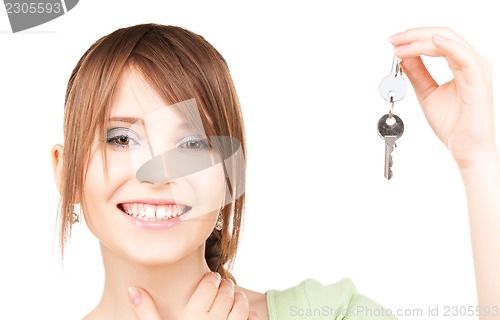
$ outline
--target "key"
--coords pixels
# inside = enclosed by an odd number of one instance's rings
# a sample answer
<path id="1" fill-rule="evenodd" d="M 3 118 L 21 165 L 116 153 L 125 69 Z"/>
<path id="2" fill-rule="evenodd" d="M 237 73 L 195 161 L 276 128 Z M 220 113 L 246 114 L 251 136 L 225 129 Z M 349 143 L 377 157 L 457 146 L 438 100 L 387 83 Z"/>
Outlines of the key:
<path id="1" fill-rule="evenodd" d="M 400 61 L 395 55 L 394 57 L 392 67 L 391 74 L 383 79 L 380 83 L 379 88 L 380 93 L 384 99 L 390 102 L 394 102 L 402 100 L 406 94 L 407 85 L 405 81 L 402 76 L 402 70 L 399 65 Z"/>
<path id="2" fill-rule="evenodd" d="M 404 131 L 404 124 L 402 120 L 397 116 L 393 114 L 391 118 L 389 114 L 385 114 L 387 115 L 382 116 L 378 122 L 378 132 L 380 136 L 384 139 L 385 143 L 385 157 L 384 172 L 384 176 L 387 180 L 391 179 L 393 174 L 391 169 L 393 162 L 392 157 L 392 153 L 395 147 L 397 147 L 396 140 L 400 138 Z"/>

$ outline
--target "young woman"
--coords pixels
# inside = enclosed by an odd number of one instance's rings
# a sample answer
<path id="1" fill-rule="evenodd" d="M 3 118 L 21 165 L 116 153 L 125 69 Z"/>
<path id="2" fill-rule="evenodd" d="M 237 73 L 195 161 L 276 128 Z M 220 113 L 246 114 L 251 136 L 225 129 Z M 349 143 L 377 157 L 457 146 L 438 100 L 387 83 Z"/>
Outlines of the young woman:
<path id="1" fill-rule="evenodd" d="M 358 292 L 348 278 L 326 287 L 311 279 L 281 292 L 275 290 L 259 293 L 238 286 L 226 268 L 230 268 L 236 253 L 245 198 L 244 189 L 246 148 L 243 122 L 237 95 L 223 57 L 199 35 L 178 27 L 147 24 L 120 29 L 102 38 L 90 47 L 77 64 L 69 80 L 65 104 L 64 145 L 55 145 L 51 153 L 60 195 L 61 252 L 71 233 L 71 225 L 80 218 L 74 204 L 80 204 L 87 226 L 99 240 L 105 269 L 105 283 L 101 301 L 84 319 L 253 319 L 285 319 L 320 317 L 313 312 L 322 309 L 321 319 L 395 319 L 390 313 L 374 313 L 382 307 Z M 449 149 L 457 163 L 467 192 L 479 306 L 484 308 L 477 315 L 481 320 L 499 317 L 500 250 L 500 163 L 494 139 L 491 67 L 465 40 L 448 28 L 419 28 L 394 35 L 390 39 L 431 126 L 437 135 Z M 421 61 L 420 55 L 445 57 L 455 78 L 442 86 L 437 85 Z"/>

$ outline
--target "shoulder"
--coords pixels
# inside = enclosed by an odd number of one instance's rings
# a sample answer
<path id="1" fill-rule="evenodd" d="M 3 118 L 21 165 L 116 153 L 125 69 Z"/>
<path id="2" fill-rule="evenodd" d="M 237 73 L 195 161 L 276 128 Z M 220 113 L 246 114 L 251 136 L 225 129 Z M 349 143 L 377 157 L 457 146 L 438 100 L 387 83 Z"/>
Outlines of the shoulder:
<path id="1" fill-rule="evenodd" d="M 301 282 L 297 285 L 283 290 L 268 290 L 266 293 L 269 306 L 279 310 L 288 306 L 299 308 L 304 308 L 322 304 L 324 302 L 333 302 L 338 305 L 343 305 L 349 303 L 353 294 L 357 292 L 354 284 L 351 279 L 346 278 L 332 284 L 324 285 L 314 279 L 307 279 Z"/>
<path id="2" fill-rule="evenodd" d="M 314 279 L 307 279 L 301 282 L 297 285 L 280 291 L 276 290 L 270 290 L 266 291 L 269 316 L 270 319 L 286 319 L 291 318 L 310 319 L 319 318 L 327 320 L 332 319 L 347 319 L 351 320 L 358 319 L 376 319 L 393 320 L 397 318 L 390 316 L 390 312 L 382 312 L 382 310 L 387 310 L 374 301 L 358 293 L 352 279 L 346 278 L 332 284 L 325 285 Z"/>

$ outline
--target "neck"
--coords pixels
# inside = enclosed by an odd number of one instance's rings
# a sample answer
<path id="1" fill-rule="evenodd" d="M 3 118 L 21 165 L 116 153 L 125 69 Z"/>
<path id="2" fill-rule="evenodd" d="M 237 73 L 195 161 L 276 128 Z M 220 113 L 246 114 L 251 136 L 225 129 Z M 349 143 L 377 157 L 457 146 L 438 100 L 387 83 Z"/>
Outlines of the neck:
<path id="1" fill-rule="evenodd" d="M 203 245 L 191 254 L 172 264 L 145 265 L 127 259 L 110 250 L 101 243 L 101 250 L 105 271 L 105 281 L 103 295 L 96 310 L 107 318 L 128 320 L 129 319 L 136 319 L 134 311 L 128 298 L 128 287 L 139 287 L 145 289 L 151 296 L 162 319 L 178 319 L 204 274 L 210 270 L 204 257 L 205 246 Z"/>

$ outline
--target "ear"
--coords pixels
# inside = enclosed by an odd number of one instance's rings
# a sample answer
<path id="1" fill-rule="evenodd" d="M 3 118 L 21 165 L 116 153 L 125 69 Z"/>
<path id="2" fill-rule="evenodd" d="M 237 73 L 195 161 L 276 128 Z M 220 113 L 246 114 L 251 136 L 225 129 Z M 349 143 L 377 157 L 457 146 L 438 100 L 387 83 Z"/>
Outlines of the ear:
<path id="1" fill-rule="evenodd" d="M 58 189 L 61 194 L 61 189 L 62 183 L 61 185 L 63 162 L 63 146 L 59 144 L 55 144 L 57 145 L 54 145 L 51 151 L 51 157 L 53 169 L 54 178 Z"/>
<path id="2" fill-rule="evenodd" d="M 51 157 L 53 169 L 54 178 L 58 189 L 61 194 L 62 191 L 62 182 L 64 178 L 62 173 L 63 171 L 63 152 L 64 148 L 61 144 L 58 144 L 54 145 L 51 151 Z M 80 199 L 78 195 L 77 194 L 75 200 L 75 204 L 80 203 Z"/>

